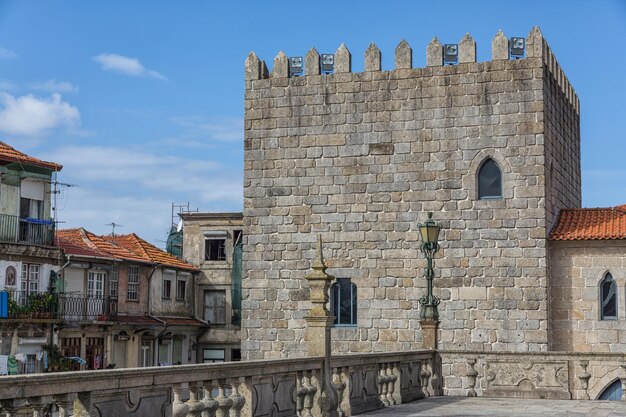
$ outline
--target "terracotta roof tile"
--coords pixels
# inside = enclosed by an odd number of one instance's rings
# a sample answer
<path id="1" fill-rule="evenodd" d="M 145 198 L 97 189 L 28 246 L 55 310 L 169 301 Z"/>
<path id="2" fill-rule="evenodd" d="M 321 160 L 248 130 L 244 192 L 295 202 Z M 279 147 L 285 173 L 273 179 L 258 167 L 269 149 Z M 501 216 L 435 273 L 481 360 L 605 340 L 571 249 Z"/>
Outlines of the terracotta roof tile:
<path id="1" fill-rule="evenodd" d="M 110 236 L 98 236 L 82 228 L 75 229 L 66 229 L 57 231 L 57 238 L 59 242 L 64 244 L 63 248 L 67 248 L 70 254 L 89 256 L 88 253 L 95 254 L 91 256 L 103 256 L 121 260 L 153 264 L 157 264 L 169 267 L 191 271 L 199 271 L 195 266 L 164 251 L 145 241 L 135 234 Z"/>
<path id="2" fill-rule="evenodd" d="M 3 142 L 0 142 L 0 161 L 15 162 L 27 165 L 32 165 L 49 169 L 53 171 L 61 171 L 62 165 L 52 162 L 44 161 L 34 157 L 28 155 L 15 149 L 9 145 Z"/>
<path id="3" fill-rule="evenodd" d="M 597 208 L 565 209 L 560 211 L 558 219 L 549 236 L 549 240 L 562 241 L 589 240 L 613 240 L 626 239 L 626 204 L 609 208 Z"/>
<path id="4" fill-rule="evenodd" d="M 197 271 L 199 269 L 185 261 L 178 258 L 162 250 L 142 239 L 134 233 L 126 235 L 106 236 L 102 237 L 108 241 L 113 243 L 134 253 L 149 262 L 160 264 L 166 266 L 193 271 Z"/>
<path id="5" fill-rule="evenodd" d="M 203 326 L 207 326 L 207 324 L 200 321 L 194 318 L 190 317 L 166 317 L 158 316 L 157 319 L 165 321 L 169 325 L 180 325 Z"/>

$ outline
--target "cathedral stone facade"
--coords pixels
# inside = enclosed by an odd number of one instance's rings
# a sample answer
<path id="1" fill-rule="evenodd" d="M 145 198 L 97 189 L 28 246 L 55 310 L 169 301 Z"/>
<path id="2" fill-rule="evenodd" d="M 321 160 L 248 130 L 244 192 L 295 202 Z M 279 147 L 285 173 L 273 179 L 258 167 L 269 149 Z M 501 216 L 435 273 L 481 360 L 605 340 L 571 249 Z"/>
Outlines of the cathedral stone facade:
<path id="1" fill-rule="evenodd" d="M 311 305 L 305 275 L 309 272 L 318 234 L 322 237 L 329 273 L 353 285 L 355 317 L 332 328 L 333 353 L 415 350 L 422 347 L 419 298 L 425 294 L 424 260 L 417 228 L 430 211 L 442 227 L 435 264 L 434 294 L 441 298 L 438 347 L 445 350 L 546 352 L 561 342 L 553 340 L 548 236 L 561 210 L 581 206 L 579 100 L 538 28 L 534 28 L 525 40 L 525 57 L 512 60 L 508 38 L 500 31 L 492 41 L 492 61 L 476 62 L 476 43 L 468 34 L 458 43 L 458 64 L 444 65 L 444 48 L 436 38 L 427 46 L 427 68 L 413 68 L 411 47 L 403 40 L 395 50 L 395 70 L 381 70 L 381 51 L 372 43 L 365 53 L 365 72 L 351 72 L 351 54 L 343 44 L 335 54 L 334 74 L 321 74 L 319 53 L 311 48 L 304 61 L 305 76 L 290 77 L 288 58 L 281 51 L 275 59 L 271 73 L 253 52 L 247 57 L 245 74 L 244 270 L 242 311 L 242 355 L 249 359 L 305 356 L 305 316 Z M 497 167 L 500 195 L 482 195 L 480 171 L 488 162 Z"/>

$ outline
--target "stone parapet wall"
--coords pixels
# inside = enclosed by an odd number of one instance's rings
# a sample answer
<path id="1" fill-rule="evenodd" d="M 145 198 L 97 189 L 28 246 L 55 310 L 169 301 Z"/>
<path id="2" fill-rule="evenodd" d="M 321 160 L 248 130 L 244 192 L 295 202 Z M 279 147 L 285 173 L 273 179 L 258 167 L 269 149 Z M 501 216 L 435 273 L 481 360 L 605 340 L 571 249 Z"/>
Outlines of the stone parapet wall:
<path id="1" fill-rule="evenodd" d="M 412 68 L 412 51 L 405 41 L 396 48 L 396 70 L 381 71 L 379 50 L 374 44 L 365 52 L 366 73 L 351 73 L 351 56 L 344 45 L 336 52 L 336 74 L 318 76 L 318 54 L 313 48 L 306 57 L 307 76 L 288 78 L 287 56 L 277 55 L 271 75 L 263 61 L 251 53 L 246 62 L 245 123 L 244 224 L 243 355 L 249 359 L 302 356 L 307 351 L 303 341 L 306 311 L 310 308 L 308 287 L 304 280 L 313 258 L 316 234 L 321 234 L 331 275 L 351 279 L 358 287 L 358 326 L 333 330 L 333 352 L 374 352 L 421 348 L 418 299 L 424 294 L 423 261 L 417 227 L 430 210 L 442 225 L 441 246 L 436 262 L 435 295 L 442 297 L 439 346 L 449 349 L 467 349 L 489 351 L 540 351 L 548 348 L 547 254 L 546 249 L 547 222 L 546 201 L 553 188 L 546 188 L 545 70 L 551 71 L 544 56 L 547 47 L 539 31 L 529 33 L 526 59 L 508 60 L 508 41 L 501 32 L 494 39 L 492 62 L 475 63 L 475 43 L 467 36 L 459 43 L 461 64 L 441 67 L 441 44 L 435 38 L 427 49 L 427 68 Z M 476 178 L 477 170 L 488 157 L 497 161 L 503 173 L 503 198 L 499 200 L 478 200 Z M 558 197 L 559 205 L 575 204 L 577 198 Z M 561 77 L 569 101 L 574 97 Z"/>
<path id="2" fill-rule="evenodd" d="M 617 380 L 626 383 L 626 355 L 619 353 L 582 353 L 576 352 L 522 353 L 491 353 L 477 352 L 439 351 L 443 384 L 443 395 L 452 396 L 475 396 L 517 398 L 535 398 L 591 400 L 597 399 L 607 387 Z"/>

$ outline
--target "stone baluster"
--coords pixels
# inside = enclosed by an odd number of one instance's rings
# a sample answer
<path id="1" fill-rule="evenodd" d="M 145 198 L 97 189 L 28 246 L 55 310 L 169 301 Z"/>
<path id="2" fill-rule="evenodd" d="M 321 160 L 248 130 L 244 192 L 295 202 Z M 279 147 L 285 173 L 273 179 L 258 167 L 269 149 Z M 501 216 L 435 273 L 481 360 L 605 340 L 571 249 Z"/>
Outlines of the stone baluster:
<path id="1" fill-rule="evenodd" d="M 343 409 L 343 396 L 346 388 L 346 384 L 342 380 L 342 368 L 336 368 L 333 373 L 332 381 L 332 385 L 335 390 L 337 394 L 337 413 L 338 417 L 344 417 L 347 415 Z"/>
<path id="2" fill-rule="evenodd" d="M 587 360 L 581 360 L 580 363 L 581 369 L 582 367 L 582 372 L 581 372 L 577 375 L 581 382 L 581 386 L 584 391 L 583 399 L 587 400 L 591 399 L 590 398 L 588 391 L 588 383 L 591 376 L 591 374 L 587 371 L 587 367 L 589 363 L 589 361 Z"/>
<path id="3" fill-rule="evenodd" d="M 469 384 L 467 396 L 470 397 L 476 397 L 477 395 L 475 390 L 475 386 L 477 381 L 478 372 L 476 371 L 474 367 L 476 363 L 476 359 L 472 358 L 467 360 L 468 365 L 468 369 L 466 375 L 468 379 L 468 386 Z"/>
<path id="4" fill-rule="evenodd" d="M 201 417 L 215 417 L 217 408 L 218 409 L 219 405 L 218 401 L 212 397 L 212 392 L 213 386 L 210 381 L 204 381 L 202 385 L 203 391 L 203 397 L 202 402 L 204 406 L 204 410 L 202 412 Z"/>
<path id="5" fill-rule="evenodd" d="M 239 390 L 241 383 L 238 381 L 231 383 L 232 389 L 231 395 L 229 397 L 232 402 L 232 405 L 230 411 L 230 417 L 241 417 L 241 411 L 245 404 L 245 397 L 240 394 Z"/>
<path id="6" fill-rule="evenodd" d="M 385 406 L 391 406 L 387 397 L 388 389 L 388 385 L 389 379 L 386 372 L 386 364 L 380 364 L 379 367 L 378 379 L 379 391 L 379 395 L 380 399 Z"/>
<path id="7" fill-rule="evenodd" d="M 71 394 L 64 394 L 60 395 L 53 396 L 53 401 L 59 407 L 58 413 L 59 411 L 58 417 L 68 417 L 73 416 L 74 400 L 76 396 Z"/>
<path id="8" fill-rule="evenodd" d="M 33 409 L 33 417 L 41 417 L 45 416 L 45 411 L 49 404 L 44 401 L 42 397 L 31 397 L 26 400 L 27 405 Z"/>
<path id="9" fill-rule="evenodd" d="M 188 408 L 187 417 L 200 417 L 202 412 L 205 407 L 203 402 L 199 401 L 198 396 L 198 391 L 200 387 L 200 383 L 196 382 L 190 382 L 189 385 L 189 399 L 186 403 Z"/>
<path id="10" fill-rule="evenodd" d="M 431 374 L 431 373 L 428 368 L 428 362 L 426 361 L 422 361 L 421 363 L 422 367 L 421 374 L 420 372 L 421 380 L 421 387 L 425 398 L 426 397 L 430 397 L 430 393 L 428 387 L 429 381 Z"/>
<path id="11" fill-rule="evenodd" d="M 303 404 L 302 417 L 312 417 L 312 410 L 314 406 L 314 401 L 315 395 L 317 391 L 317 387 L 311 381 L 312 377 L 307 371 L 303 375 L 302 385 L 305 390 L 305 394 Z"/>
<path id="12" fill-rule="evenodd" d="M 395 405 L 399 403 L 396 399 L 395 392 L 395 388 L 396 382 L 398 378 L 395 371 L 396 367 L 395 363 L 390 363 L 387 367 L 387 376 L 389 380 L 388 384 L 387 393 L 388 400 L 391 405 Z"/>
<path id="13" fill-rule="evenodd" d="M 188 405 L 181 400 L 181 396 L 183 388 L 181 384 L 176 384 L 172 389 L 173 400 L 172 403 L 172 413 L 173 417 L 182 417 L 187 416 L 188 410 Z"/>
<path id="14" fill-rule="evenodd" d="M 304 377 L 302 372 L 299 372 L 296 377 L 296 409 L 298 417 L 304 417 L 304 399 L 308 392 L 307 388 L 303 385 L 303 381 Z"/>
<path id="15" fill-rule="evenodd" d="M 215 413 L 216 417 L 229 417 L 229 411 L 233 404 L 233 400 L 225 396 L 225 385 L 226 385 L 224 380 L 218 380 L 218 395 L 215 400 L 218 402 L 218 407 Z"/>
<path id="16" fill-rule="evenodd" d="M 4 413 L 3 414 L 3 417 L 14 417 L 17 410 L 17 407 L 15 403 L 15 400 L 3 400 L 1 401 L 0 402 L 0 412 Z"/>

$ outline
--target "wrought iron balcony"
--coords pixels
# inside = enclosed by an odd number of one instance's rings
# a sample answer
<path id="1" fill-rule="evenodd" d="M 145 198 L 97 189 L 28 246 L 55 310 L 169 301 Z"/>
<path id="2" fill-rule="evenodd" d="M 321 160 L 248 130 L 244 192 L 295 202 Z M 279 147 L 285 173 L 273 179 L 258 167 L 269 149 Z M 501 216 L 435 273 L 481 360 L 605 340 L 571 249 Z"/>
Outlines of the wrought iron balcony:
<path id="1" fill-rule="evenodd" d="M 15 291 L 9 294 L 8 319 L 51 319 L 71 321 L 108 321 L 114 318 L 117 312 L 117 299 L 108 297 L 86 297 L 82 295 Z"/>
<path id="2" fill-rule="evenodd" d="M 17 216 L 5 214 L 0 214 L 0 242 L 16 243 L 53 246 L 54 238 L 54 222 L 50 220 L 43 220 L 31 218 L 24 218 Z"/>
<path id="3" fill-rule="evenodd" d="M 46 293 L 19 291 L 9 292 L 8 313 L 8 319 L 57 319 L 58 294 Z"/>
<path id="4" fill-rule="evenodd" d="M 62 320 L 73 321 L 71 320 L 90 321 L 108 321 L 115 317 L 117 313 L 117 299 L 109 297 L 86 297 L 82 295 L 64 294 L 58 294 L 59 305 L 58 303 L 58 318 Z"/>

